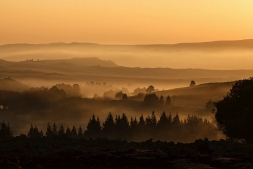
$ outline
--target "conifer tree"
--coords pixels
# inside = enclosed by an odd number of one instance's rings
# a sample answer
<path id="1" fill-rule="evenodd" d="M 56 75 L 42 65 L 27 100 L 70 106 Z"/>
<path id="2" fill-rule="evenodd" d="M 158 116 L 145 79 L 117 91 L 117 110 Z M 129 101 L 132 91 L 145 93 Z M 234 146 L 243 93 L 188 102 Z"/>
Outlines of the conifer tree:
<path id="1" fill-rule="evenodd" d="M 32 124 L 31 125 L 30 129 L 28 133 L 28 137 L 31 137 L 29 138 L 33 137 L 34 128 Z"/>
<path id="2" fill-rule="evenodd" d="M 159 100 L 161 105 L 165 104 L 164 103 L 164 99 L 163 95 L 161 95 Z"/>
<path id="3" fill-rule="evenodd" d="M 165 112 L 163 112 L 162 115 L 161 115 L 159 120 L 157 124 L 159 130 L 160 129 L 167 129 L 167 128 L 170 123 L 168 118 Z"/>
<path id="4" fill-rule="evenodd" d="M 53 136 L 53 132 L 49 122 L 48 123 L 46 134 L 47 137 L 52 137 Z"/>
<path id="5" fill-rule="evenodd" d="M 72 133 L 69 127 L 67 125 L 66 134 L 67 137 L 72 137 Z"/>
<path id="6" fill-rule="evenodd" d="M 85 133 L 88 138 L 95 138 L 99 137 L 101 132 L 101 128 L 99 118 L 97 118 L 96 120 L 95 115 L 93 115 L 88 124 L 87 127 L 86 133 Z"/>
<path id="7" fill-rule="evenodd" d="M 83 131 L 81 125 L 78 130 L 78 135 L 77 133 L 78 138 L 82 138 L 83 136 Z"/>
<path id="8" fill-rule="evenodd" d="M 124 112 L 121 117 L 119 116 L 116 117 L 116 125 L 117 133 L 116 131 L 117 137 L 117 138 L 122 139 L 126 139 L 129 133 L 129 128 L 130 128 L 128 119 L 126 115 L 125 114 Z"/>
<path id="9" fill-rule="evenodd" d="M 52 132 L 53 136 L 58 136 L 57 126 L 56 125 L 54 121 Z"/>
<path id="10" fill-rule="evenodd" d="M 4 139 L 8 139 L 13 138 L 13 133 L 10 128 L 9 123 L 6 125 L 4 121 L 1 123 L 0 136 L 0 138 Z"/>
<path id="11" fill-rule="evenodd" d="M 137 128 L 138 123 L 136 117 L 133 119 L 131 116 L 130 125 L 131 129 L 134 130 Z"/>
<path id="12" fill-rule="evenodd" d="M 127 132 L 128 131 L 130 126 L 129 127 L 129 122 L 127 117 L 125 113 L 123 113 L 121 118 L 120 119 L 120 123 L 119 124 L 121 125 L 117 126 L 122 129 L 123 133 L 124 131 Z"/>
<path id="13" fill-rule="evenodd" d="M 109 113 L 104 123 L 103 124 L 102 133 L 103 131 L 103 136 L 107 137 L 111 139 L 111 138 L 115 138 L 115 133 L 116 135 L 115 131 L 115 127 L 116 125 L 114 121 L 113 117 L 111 113 Z"/>
<path id="14" fill-rule="evenodd" d="M 168 121 L 171 125 L 172 121 L 172 118 L 171 111 L 168 116 Z"/>
<path id="15" fill-rule="evenodd" d="M 157 119 L 154 111 L 153 110 L 151 117 L 152 128 L 154 128 L 155 130 L 157 123 Z"/>
<path id="16" fill-rule="evenodd" d="M 180 123 L 180 120 L 178 114 L 178 113 L 173 117 L 172 122 L 174 126 L 177 125 L 181 124 Z"/>
<path id="17" fill-rule="evenodd" d="M 45 136 L 44 135 L 43 131 L 41 130 L 39 134 L 40 136 L 41 137 Z"/>
<path id="18" fill-rule="evenodd" d="M 143 115 L 141 115 L 139 119 L 138 126 L 141 127 L 145 127 L 145 123 Z"/>
<path id="19" fill-rule="evenodd" d="M 77 131 L 74 125 L 71 132 L 73 138 L 76 138 L 77 136 Z"/>
<path id="20" fill-rule="evenodd" d="M 166 104 L 167 106 L 171 106 L 171 99 L 169 95 L 168 95 L 166 99 Z"/>
<path id="21" fill-rule="evenodd" d="M 39 133 L 38 127 L 36 125 L 33 127 L 32 123 L 29 131 L 28 134 L 29 139 L 30 138 L 41 138 L 43 135 L 42 129 Z"/>
<path id="22" fill-rule="evenodd" d="M 138 134 L 137 130 L 138 132 L 138 123 L 136 117 L 134 118 L 131 117 L 130 124 L 130 136 L 131 138 L 136 137 L 136 135 Z"/>
<path id="23" fill-rule="evenodd" d="M 58 136 L 63 137 L 65 135 L 65 131 L 63 125 L 61 125 L 59 131 L 58 132 Z"/>

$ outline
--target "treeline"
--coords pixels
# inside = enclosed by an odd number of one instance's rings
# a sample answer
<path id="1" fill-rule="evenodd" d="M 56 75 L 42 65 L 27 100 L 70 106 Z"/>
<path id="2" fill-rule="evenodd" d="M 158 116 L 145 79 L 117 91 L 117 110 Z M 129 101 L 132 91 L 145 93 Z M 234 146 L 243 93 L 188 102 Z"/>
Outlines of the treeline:
<path id="1" fill-rule="evenodd" d="M 105 120 L 102 124 L 99 118 L 93 115 L 90 119 L 87 126 L 85 131 L 80 125 L 77 129 L 74 125 L 71 129 L 68 125 L 65 129 L 63 125 L 58 128 L 55 122 L 52 126 L 48 123 L 47 129 L 45 133 L 41 130 L 40 131 L 36 125 L 31 125 L 30 129 L 27 135 L 22 134 L 20 135 L 24 137 L 35 138 L 40 138 L 44 136 L 52 138 L 57 137 L 68 137 L 76 139 L 79 138 L 83 138 L 87 139 L 91 138 L 106 137 L 109 139 L 114 139 L 134 141 L 141 141 L 146 140 L 151 138 L 155 140 L 178 141 L 194 141 L 195 139 L 202 138 L 216 139 L 218 135 L 218 131 L 214 128 L 216 127 L 206 119 L 203 119 L 194 115 L 188 115 L 184 120 L 180 120 L 179 115 L 177 114 L 173 116 L 171 114 L 167 115 L 164 111 L 158 119 L 153 111 L 151 115 L 146 117 L 140 116 L 139 119 L 130 117 L 130 121 L 124 113 L 120 116 L 113 117 L 113 116 L 110 112 Z M 6 125 L 1 125 L 0 134 L 2 130 L 6 130 Z M 0 135 L 3 138 L 12 138 L 11 130 L 8 137 Z"/>

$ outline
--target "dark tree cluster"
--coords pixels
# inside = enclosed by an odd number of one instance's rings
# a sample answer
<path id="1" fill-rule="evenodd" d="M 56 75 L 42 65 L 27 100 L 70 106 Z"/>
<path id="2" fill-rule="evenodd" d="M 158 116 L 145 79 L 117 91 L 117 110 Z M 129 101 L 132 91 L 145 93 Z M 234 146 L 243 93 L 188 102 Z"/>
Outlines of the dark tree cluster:
<path id="1" fill-rule="evenodd" d="M 115 95 L 116 100 L 117 99 L 121 99 L 125 100 L 129 98 L 128 97 L 127 94 L 122 92 L 121 90 L 119 93 L 118 91 Z"/>
<path id="2" fill-rule="evenodd" d="M 135 89 L 132 94 L 135 96 L 141 93 L 142 94 L 146 94 L 146 90 L 148 90 L 144 87 L 145 88 L 139 88 L 139 87 Z"/>
<path id="3" fill-rule="evenodd" d="M 171 105 L 171 99 L 169 95 L 167 97 L 165 101 L 164 98 L 161 94 L 160 98 L 154 93 L 148 93 L 150 94 L 146 94 L 144 98 L 144 102 L 146 105 L 153 106 L 160 106 L 164 105 L 169 106 Z"/>
<path id="4" fill-rule="evenodd" d="M 39 110 L 51 109 L 51 110 L 58 105 L 66 100 L 74 100 L 74 98 L 68 98 L 66 94 L 63 90 L 61 90 L 54 86 L 55 87 L 53 87 L 49 89 L 45 88 L 41 88 L 41 90 L 39 90 L 33 89 L 22 93 L 18 92 L 10 91 L 0 90 L 0 105 L 3 106 L 2 110 L 7 110 L 12 111 L 18 114 L 21 113 L 31 112 L 35 112 Z"/>
<path id="5" fill-rule="evenodd" d="M 71 128 L 70 129 L 67 125 L 66 129 L 65 129 L 62 124 L 58 130 L 58 128 L 56 124 L 57 123 L 53 123 L 52 127 L 50 124 L 51 123 L 48 123 L 45 135 L 44 135 L 42 129 L 40 132 L 36 125 L 34 127 L 32 124 L 28 133 L 27 137 L 32 138 L 40 138 L 44 136 L 48 137 L 51 138 L 61 137 L 62 138 L 66 137 L 73 138 L 84 138 L 84 133 L 82 128 L 81 125 L 78 129 L 74 126 Z M 22 133 L 21 135 L 23 135 Z"/>
<path id="6" fill-rule="evenodd" d="M 250 78 L 238 81 L 234 84 L 232 88 L 225 97 L 221 100 L 214 103 L 216 110 L 214 110 L 215 117 L 219 128 L 220 129 L 222 130 L 224 134 L 233 139 L 243 139 L 248 142 L 253 142 L 253 125 L 252 121 L 253 117 L 253 77 Z"/>
<path id="7" fill-rule="evenodd" d="M 43 133 L 41 129 L 41 131 L 39 131 L 37 126 L 35 125 L 34 127 L 31 123 L 31 126 L 27 136 L 30 138 L 39 138 L 43 137 Z"/>
<path id="8" fill-rule="evenodd" d="M 0 123 L 1 127 L 0 132 L 0 139 L 11 139 L 13 137 L 13 133 L 10 128 L 9 123 L 7 125 L 5 122 L 1 122 L 3 123 Z"/>
<path id="9" fill-rule="evenodd" d="M 49 137 L 53 138 L 56 137 L 62 137 L 79 138 L 83 138 L 84 136 L 83 130 L 81 126 L 77 129 L 74 125 L 72 128 L 72 129 L 67 126 L 66 129 L 66 131 L 62 124 L 58 130 L 57 127 L 55 123 L 54 123 L 52 127 L 51 126 L 49 122 L 47 128 L 46 132 L 46 136 Z"/>
<path id="10" fill-rule="evenodd" d="M 72 86 L 68 84 L 60 83 L 62 84 L 56 84 L 55 87 L 57 87 L 59 89 L 64 91 L 68 97 L 82 97 L 82 95 L 80 87 L 78 84 L 75 84 Z"/>
<path id="11" fill-rule="evenodd" d="M 139 141 L 147 140 L 151 138 L 155 140 L 180 141 L 194 141 L 195 139 L 202 138 L 216 139 L 218 133 L 215 129 L 214 125 L 207 120 L 193 115 L 193 116 L 188 115 L 188 117 L 181 121 L 178 114 L 172 116 L 171 114 L 167 115 L 164 111 L 158 119 L 156 116 L 154 111 L 150 116 L 145 117 L 141 115 L 138 119 L 135 117 L 131 117 L 129 121 L 128 118 L 124 112 L 121 116 L 117 115 L 116 114 L 115 119 L 110 112 L 104 122 L 101 124 L 99 118 L 93 115 L 88 122 L 87 128 L 84 132 L 81 126 L 77 129 L 74 125 L 71 130 L 67 125 L 66 129 L 61 125 L 59 129 L 54 122 L 52 126 L 48 122 L 46 133 L 45 131 L 45 136 L 51 138 L 61 137 L 62 138 L 66 137 L 71 138 L 84 138 L 88 139 L 90 138 L 94 139 L 104 137 L 111 139 Z M 31 125 L 30 131 L 29 131 L 27 136 L 30 138 L 39 138 L 43 137 L 43 132 L 39 130 L 36 126 Z"/>

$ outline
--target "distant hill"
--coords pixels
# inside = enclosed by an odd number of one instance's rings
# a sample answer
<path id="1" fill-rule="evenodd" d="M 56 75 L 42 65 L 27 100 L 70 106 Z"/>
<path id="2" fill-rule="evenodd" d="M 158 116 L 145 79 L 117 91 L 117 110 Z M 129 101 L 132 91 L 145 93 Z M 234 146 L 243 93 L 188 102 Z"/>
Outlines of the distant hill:
<path id="1" fill-rule="evenodd" d="M 190 87 L 178 88 L 169 90 L 159 91 L 155 92 L 158 96 L 162 95 L 166 97 L 169 95 L 172 99 L 172 101 L 175 105 L 179 105 L 194 106 L 204 107 L 206 103 L 210 99 L 214 101 L 217 101 L 223 98 L 230 90 L 235 82 L 235 81 L 230 82 L 212 83 L 207 83 L 194 86 Z"/>
<path id="2" fill-rule="evenodd" d="M 25 85 L 20 82 L 10 78 L 11 77 L 7 78 L 0 79 L 0 90 L 12 91 L 16 91 L 21 92 L 29 89 L 29 86 Z"/>
<path id="3" fill-rule="evenodd" d="M 132 45 L 105 45 L 89 43 L 63 43 L 41 44 L 9 44 L 0 46 L 0 59 L 11 61 L 23 61 L 29 59 L 38 60 L 52 60 L 91 57 L 96 57 L 105 60 L 110 60 L 116 62 L 119 66 L 134 67 L 161 67 L 178 68 L 176 69 L 185 68 L 218 69 L 251 69 L 253 60 L 253 39 L 247 39 L 249 40 L 227 41 L 201 42 L 197 43 L 162 44 Z"/>
<path id="4" fill-rule="evenodd" d="M 14 62 L 10 61 L 0 60 L 0 67 L 9 67 L 13 66 L 13 68 L 38 68 L 55 67 L 69 67 L 78 66 L 82 67 L 87 66 L 92 66 L 111 67 L 117 67 L 117 64 L 109 60 L 102 60 L 98 58 L 94 57 L 85 57 L 81 58 L 64 59 L 52 60 L 27 60 L 19 62 Z"/>
<path id="5" fill-rule="evenodd" d="M 93 81 L 101 83 L 105 82 L 111 84 L 133 88 L 138 87 L 148 87 L 148 85 L 153 85 L 157 88 L 162 89 L 168 89 L 178 87 L 189 86 L 191 80 L 195 80 L 197 84 L 212 82 L 218 82 L 233 81 L 246 78 L 253 76 L 253 70 L 219 70 L 197 69 L 182 69 L 160 68 L 137 68 L 117 66 L 114 62 L 102 60 L 95 58 L 75 58 L 69 59 L 30 61 L 15 62 L 0 60 L 0 77 L 10 77 L 30 85 L 35 84 L 37 87 L 40 83 L 40 80 L 47 84 L 66 83 L 78 83 L 80 84 Z"/>
<path id="6" fill-rule="evenodd" d="M 38 44 L 11 44 L 1 45 L 0 48 L 0 53 L 10 53 L 25 52 L 29 51 L 32 53 L 36 51 L 37 50 L 52 50 L 61 50 L 63 49 L 67 51 L 68 50 L 96 50 L 98 49 L 104 51 L 109 51 L 107 50 L 116 51 L 114 50 L 122 51 L 126 51 L 142 50 L 144 49 L 153 51 L 156 50 L 164 50 L 169 52 L 170 51 L 177 50 L 175 51 L 182 50 L 228 50 L 226 49 L 235 50 L 253 50 L 253 39 L 247 39 L 243 40 L 220 41 L 204 42 L 187 43 L 167 44 L 156 44 L 134 45 L 107 45 L 92 43 L 60 43 Z"/>
<path id="7" fill-rule="evenodd" d="M 87 58 L 78 58 L 66 59 L 61 62 L 64 62 L 69 63 L 74 65 L 85 66 L 95 66 L 110 67 L 114 67 L 118 66 L 117 64 L 112 61 L 108 60 L 102 60 L 98 58 L 94 57 L 91 57 Z"/>

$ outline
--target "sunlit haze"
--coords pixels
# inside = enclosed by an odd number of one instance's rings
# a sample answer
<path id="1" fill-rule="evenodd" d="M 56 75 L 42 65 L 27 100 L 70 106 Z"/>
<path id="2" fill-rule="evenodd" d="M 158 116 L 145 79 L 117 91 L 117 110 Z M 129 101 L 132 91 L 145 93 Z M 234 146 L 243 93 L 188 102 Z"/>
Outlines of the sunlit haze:
<path id="1" fill-rule="evenodd" d="M 153 168 L 229 168 L 253 168 L 252 154 L 253 148 L 253 0 L 50 0 L 0 0 L 0 168 Z"/>
<path id="2" fill-rule="evenodd" d="M 108 1 L 102 0 L 74 0 L 76 1 L 64 0 L 59 1 L 45 0 L 41 1 L 27 0 L 16 1 L 12 0 L 0 0 L 0 44 L 21 43 L 41 43 L 64 42 L 88 42 L 106 44 L 167 44 L 185 42 L 196 42 L 220 40 L 225 40 L 248 39 L 253 38 L 253 26 L 252 22 L 253 18 L 253 0 L 247 0 L 241 1 L 235 0 L 190 0 L 161 0 L 157 1 L 153 0 L 122 0 L 118 1 L 114 0 Z"/>

